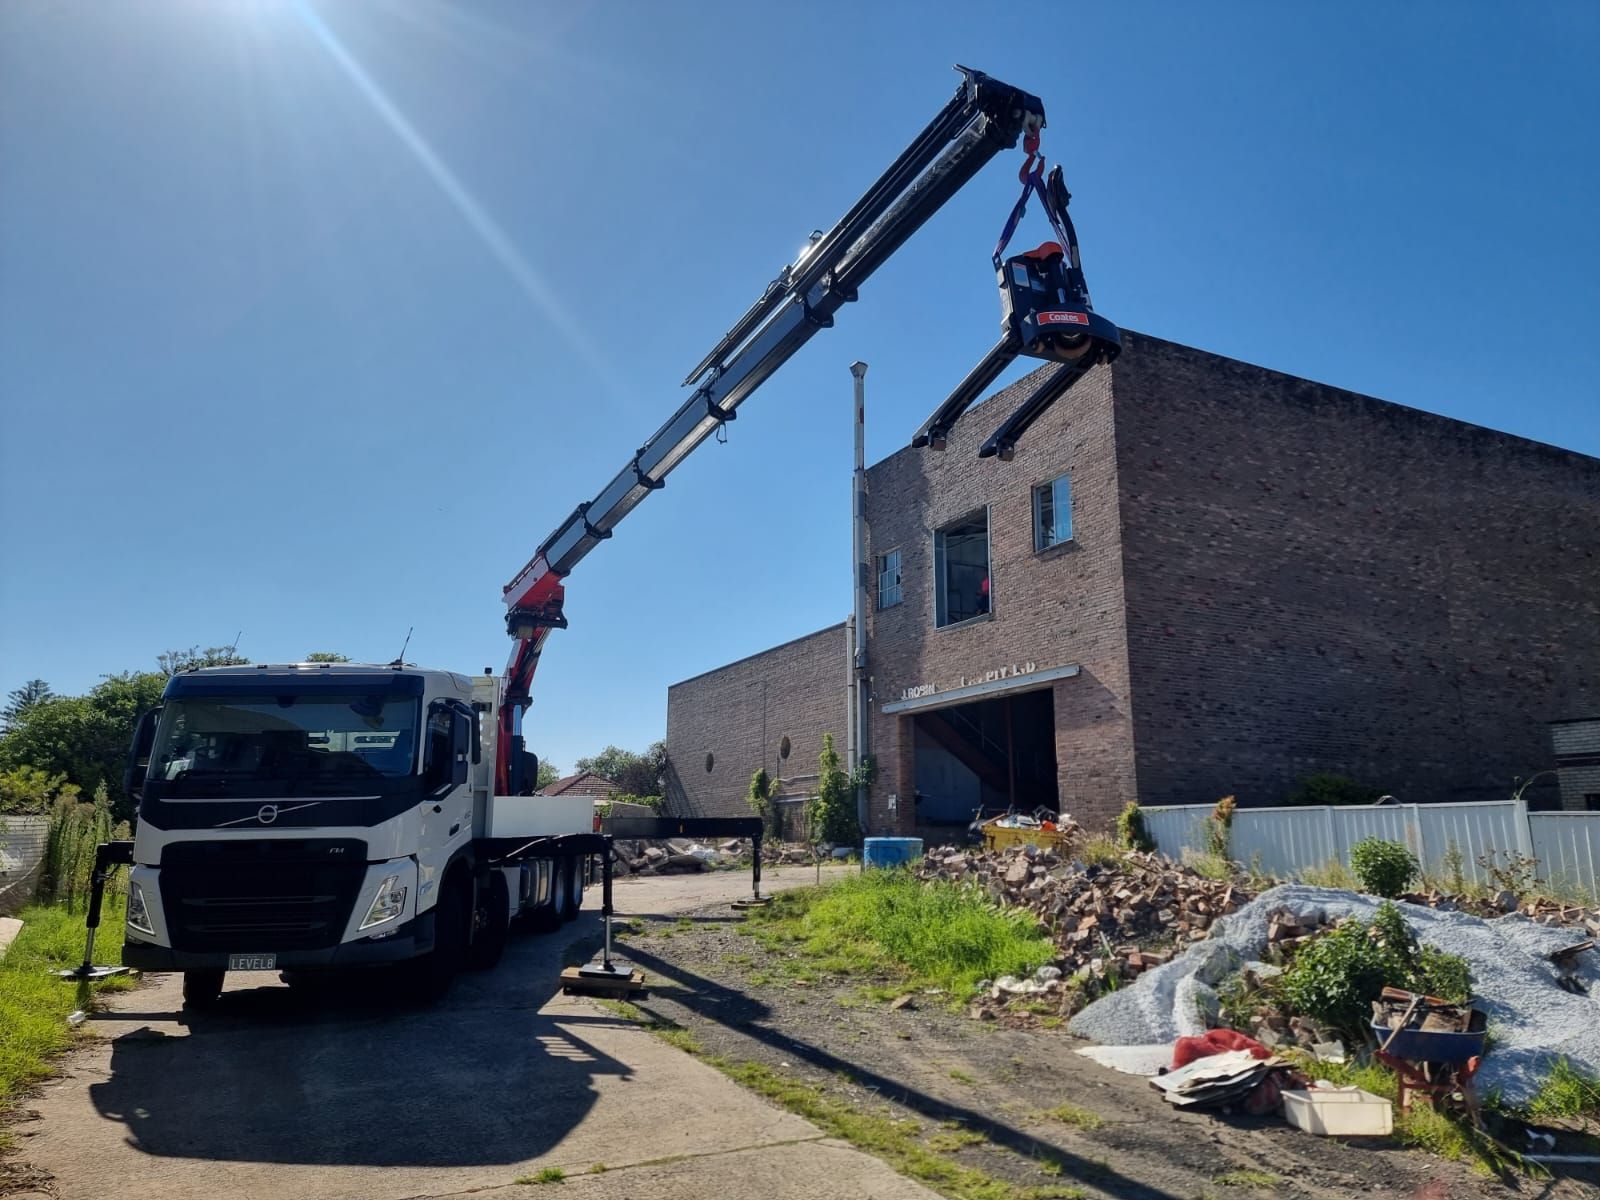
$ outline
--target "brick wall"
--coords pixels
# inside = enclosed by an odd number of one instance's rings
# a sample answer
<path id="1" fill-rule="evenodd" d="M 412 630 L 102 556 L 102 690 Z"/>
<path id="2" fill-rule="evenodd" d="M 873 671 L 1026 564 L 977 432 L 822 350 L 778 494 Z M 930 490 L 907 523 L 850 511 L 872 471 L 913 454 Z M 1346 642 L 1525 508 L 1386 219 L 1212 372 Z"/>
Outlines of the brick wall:
<path id="1" fill-rule="evenodd" d="M 955 425 L 945 452 L 907 448 L 868 470 L 869 551 L 875 556 L 897 548 L 902 554 L 902 603 L 869 614 L 873 709 L 870 746 L 880 766 L 868 813 L 872 833 L 909 832 L 916 825 L 911 803 L 914 776 L 911 717 L 880 712 L 907 688 L 931 683 L 942 689 L 996 667 L 1032 660 L 1040 670 L 1077 663 L 1082 673 L 1053 684 L 1060 803 L 1080 821 L 1101 827 L 1136 792 L 1124 627 L 1114 425 L 1109 371 L 1098 367 L 1047 412 L 1019 447 L 1012 463 L 977 458 L 977 448 L 1019 401 L 1022 387 L 1038 382 L 1030 377 L 975 407 Z M 987 503 L 990 510 L 992 612 L 985 618 L 942 629 L 934 628 L 933 537 L 935 529 Z M 1074 538 L 1070 544 L 1034 553 L 1031 487 L 1066 472 L 1071 476 Z"/>
<path id="2" fill-rule="evenodd" d="M 1235 792 L 1243 803 L 1275 803 L 1307 772 L 1337 771 L 1412 801 L 1503 799 L 1515 777 L 1552 765 L 1547 722 L 1600 709 L 1600 461 L 1133 333 L 1114 371 L 1115 419 L 1139 789 L 1145 804 L 1204 802 Z"/>
<path id="3" fill-rule="evenodd" d="M 832 733 L 842 761 L 845 752 L 847 681 L 845 629 L 843 622 L 669 687 L 667 730 L 667 805 L 673 814 L 699 816 L 749 816 L 746 800 L 750 778 L 760 766 L 783 781 L 785 793 L 809 793 L 814 786 L 823 733 Z M 788 739 L 789 757 L 782 757 L 783 740 Z"/>

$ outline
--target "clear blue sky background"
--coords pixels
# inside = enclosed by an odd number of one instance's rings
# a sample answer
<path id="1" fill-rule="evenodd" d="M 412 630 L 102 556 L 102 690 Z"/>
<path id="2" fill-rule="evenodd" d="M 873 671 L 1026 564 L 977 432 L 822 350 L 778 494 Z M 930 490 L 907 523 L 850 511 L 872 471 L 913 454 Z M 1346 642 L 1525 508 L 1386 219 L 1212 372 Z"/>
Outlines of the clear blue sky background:
<path id="1" fill-rule="evenodd" d="M 1596 119 L 1600 117 L 1600 8 L 1593 4 L 1115 5 L 643 3 L 218 0 L 110 5 L 12 0 L 0 8 L 0 691 L 36 676 L 69 693 L 172 647 L 231 643 L 260 660 L 327 650 L 387 661 L 414 624 L 410 659 L 470 671 L 505 662 L 499 589 L 575 502 L 591 495 L 680 401 L 677 383 L 815 227 L 830 225 L 953 92 L 957 60 L 1036 91 L 1048 105 L 1047 151 L 1065 163 L 1096 306 L 1126 327 L 1600 456 Z M 837 620 L 849 608 L 850 361 L 869 361 L 869 457 L 892 453 L 993 339 L 999 314 L 987 258 L 1015 191 L 1013 157 L 996 162 L 884 268 L 850 309 L 742 409 L 728 446 L 706 445 L 568 580 L 570 630 L 553 635 L 536 687 L 530 742 L 562 766 L 610 741 L 637 748 L 664 733 L 666 684 Z"/>

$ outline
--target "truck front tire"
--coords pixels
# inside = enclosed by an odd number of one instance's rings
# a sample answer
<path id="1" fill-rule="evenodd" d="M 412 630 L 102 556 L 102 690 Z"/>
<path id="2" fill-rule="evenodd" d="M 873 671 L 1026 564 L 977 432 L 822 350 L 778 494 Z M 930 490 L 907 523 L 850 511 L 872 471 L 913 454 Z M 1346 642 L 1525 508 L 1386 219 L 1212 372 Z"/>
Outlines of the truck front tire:
<path id="1" fill-rule="evenodd" d="M 435 937 L 433 950 L 407 965 L 411 989 L 420 1003 L 429 1004 L 439 1001 L 447 994 L 466 957 L 469 928 L 471 918 L 470 883 L 464 876 L 456 875 L 448 879 L 435 908 Z"/>
<path id="2" fill-rule="evenodd" d="M 184 1007 L 192 1009 L 208 1009 L 216 1006 L 222 990 L 225 974 L 224 970 L 191 970 L 183 972 L 182 992 Z"/>
<path id="3" fill-rule="evenodd" d="M 467 954 L 467 967 L 476 970 L 492 968 L 500 961 L 505 949 L 509 932 L 509 892 L 503 874 L 498 869 L 483 880 L 478 890 L 478 903 L 474 921 L 474 936 Z"/>

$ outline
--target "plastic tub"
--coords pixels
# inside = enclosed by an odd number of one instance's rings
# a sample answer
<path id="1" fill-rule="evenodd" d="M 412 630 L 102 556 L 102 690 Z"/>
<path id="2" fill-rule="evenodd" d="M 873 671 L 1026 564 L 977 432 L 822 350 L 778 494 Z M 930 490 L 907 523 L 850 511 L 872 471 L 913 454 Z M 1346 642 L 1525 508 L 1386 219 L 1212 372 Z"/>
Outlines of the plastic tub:
<path id="1" fill-rule="evenodd" d="M 1349 1137 L 1389 1135 L 1393 1129 L 1393 1107 L 1389 1100 L 1358 1088 L 1282 1090 L 1286 1119 L 1297 1128 L 1317 1135 Z"/>
<path id="2" fill-rule="evenodd" d="M 868 868 L 878 868 L 904 866 L 923 857 L 923 839 L 916 838 L 868 837 L 864 840 L 863 853 L 863 867 Z"/>

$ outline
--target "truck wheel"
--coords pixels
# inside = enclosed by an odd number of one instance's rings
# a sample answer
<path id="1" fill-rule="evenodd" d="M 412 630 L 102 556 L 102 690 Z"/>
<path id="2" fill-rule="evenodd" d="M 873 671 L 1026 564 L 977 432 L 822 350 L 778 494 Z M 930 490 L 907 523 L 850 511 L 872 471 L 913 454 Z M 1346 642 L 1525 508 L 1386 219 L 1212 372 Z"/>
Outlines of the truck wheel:
<path id="1" fill-rule="evenodd" d="M 549 860 L 551 877 L 548 899 L 530 913 L 530 924 L 535 931 L 548 932 L 557 928 L 566 918 L 566 913 L 569 906 L 568 885 L 565 867 L 566 859 Z"/>
<path id="2" fill-rule="evenodd" d="M 496 965 L 503 955 L 509 933 L 509 893 L 503 874 L 497 870 L 493 872 L 478 890 L 478 904 L 474 921 L 474 936 L 467 953 L 467 967 L 476 970 L 488 969 Z"/>
<path id="3" fill-rule="evenodd" d="M 436 907 L 434 948 L 429 953 L 409 964 L 412 991 L 421 1003 L 434 1003 L 444 997 L 461 967 L 465 956 L 470 915 L 465 881 L 458 877 L 451 880 L 440 896 Z"/>
<path id="4" fill-rule="evenodd" d="M 568 903 L 564 916 L 567 921 L 574 920 L 579 914 L 583 900 L 585 859 L 581 856 L 576 856 L 567 860 L 568 894 Z"/>
<path id="5" fill-rule="evenodd" d="M 215 1007 L 220 996 L 226 971 L 220 970 L 194 970 L 183 972 L 182 993 L 185 1008 L 204 1009 Z"/>

